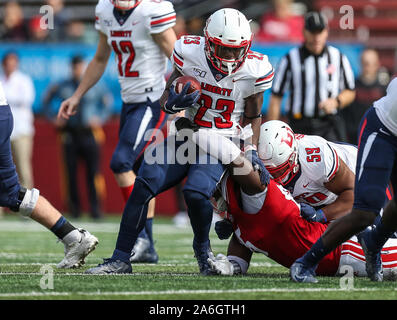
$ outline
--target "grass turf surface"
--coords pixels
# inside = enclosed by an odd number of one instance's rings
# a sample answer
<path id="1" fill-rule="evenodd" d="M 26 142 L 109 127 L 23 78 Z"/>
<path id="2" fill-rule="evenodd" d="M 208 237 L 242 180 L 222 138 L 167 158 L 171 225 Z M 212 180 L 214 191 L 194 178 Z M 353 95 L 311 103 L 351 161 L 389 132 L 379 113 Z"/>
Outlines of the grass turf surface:
<path id="1" fill-rule="evenodd" d="M 356 300 L 378 300 L 397 299 L 396 283 L 392 282 L 374 283 L 365 278 L 354 278 L 354 289 L 341 289 L 339 277 L 318 277 L 319 284 L 298 284 L 290 281 L 287 269 L 260 254 L 254 254 L 247 276 L 227 277 L 205 277 L 198 274 L 198 268 L 191 245 L 192 241 L 192 233 L 190 228 L 177 228 L 173 226 L 170 219 L 156 217 L 153 228 L 159 259 L 159 264 L 133 264 L 133 275 L 109 275 L 103 276 L 85 275 L 83 271 L 102 262 L 102 258 L 108 258 L 113 251 L 119 226 L 119 217 L 109 217 L 100 222 L 92 222 L 85 220 L 71 222 L 77 227 L 83 227 L 100 238 L 98 248 L 86 258 L 86 265 L 79 269 L 59 270 L 54 267 L 63 257 L 63 243 L 57 243 L 54 235 L 38 224 L 29 220 L 7 216 L 0 220 L 0 299 L 89 299 L 184 300 L 209 300 L 213 299 L 256 300 L 284 299 L 293 300 L 309 299 Z M 54 268 L 53 290 L 42 290 L 39 283 L 43 276 L 40 271 L 44 264 Z M 214 253 L 226 253 L 227 241 L 219 241 L 212 230 L 211 240 Z"/>

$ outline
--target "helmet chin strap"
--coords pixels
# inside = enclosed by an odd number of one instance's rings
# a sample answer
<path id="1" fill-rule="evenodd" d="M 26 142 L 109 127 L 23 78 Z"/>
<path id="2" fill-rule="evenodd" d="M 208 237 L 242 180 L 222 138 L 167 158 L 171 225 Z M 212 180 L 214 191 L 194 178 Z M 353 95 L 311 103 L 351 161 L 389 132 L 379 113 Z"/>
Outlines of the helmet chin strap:
<path id="1" fill-rule="evenodd" d="M 228 62 L 227 65 L 228 71 L 228 75 L 231 75 L 233 71 L 233 67 L 234 63 L 232 63 Z"/>

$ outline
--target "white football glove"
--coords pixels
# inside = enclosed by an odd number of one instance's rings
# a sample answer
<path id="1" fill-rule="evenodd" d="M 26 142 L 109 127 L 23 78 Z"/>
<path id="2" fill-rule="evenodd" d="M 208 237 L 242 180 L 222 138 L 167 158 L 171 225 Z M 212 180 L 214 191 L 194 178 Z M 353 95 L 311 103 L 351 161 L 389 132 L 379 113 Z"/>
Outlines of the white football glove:
<path id="1" fill-rule="evenodd" d="M 207 260 L 212 270 L 213 271 L 220 275 L 229 275 L 229 276 L 234 274 L 234 268 L 233 264 L 229 261 L 225 255 L 221 254 L 218 254 L 215 258 L 212 252 L 209 253 L 209 257 Z"/>

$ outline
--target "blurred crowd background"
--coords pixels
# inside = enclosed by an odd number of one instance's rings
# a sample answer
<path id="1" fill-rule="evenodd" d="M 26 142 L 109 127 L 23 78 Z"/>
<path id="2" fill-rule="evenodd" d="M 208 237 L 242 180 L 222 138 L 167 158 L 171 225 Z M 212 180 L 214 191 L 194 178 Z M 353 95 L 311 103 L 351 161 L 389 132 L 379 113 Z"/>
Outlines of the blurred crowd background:
<path id="1" fill-rule="evenodd" d="M 2 74 L 6 74 L 10 61 L 4 58 L 12 52 L 16 60 L 14 67 L 31 79 L 34 90 L 31 103 L 33 117 L 32 148 L 32 183 L 43 192 L 50 201 L 62 210 L 71 212 L 65 175 L 66 165 L 62 147 L 65 143 L 54 119 L 63 94 L 50 96 L 57 83 L 73 76 L 75 61 L 88 62 L 95 52 L 98 36 L 94 26 L 96 0 L 28 0 L 10 1 L 0 0 L 0 56 L 2 60 Z M 349 59 L 355 75 L 357 87 L 355 104 L 364 104 L 361 108 L 368 108 L 373 101 L 383 95 L 385 87 L 397 69 L 396 49 L 397 45 L 397 0 L 316 0 L 312 1 L 284 0 L 172 0 L 177 14 L 176 32 L 179 37 L 185 34 L 201 35 L 207 17 L 219 8 L 230 7 L 240 10 L 252 21 L 252 27 L 255 34 L 253 49 L 268 55 L 272 64 L 276 67 L 280 58 L 293 47 L 302 43 L 303 15 L 309 10 L 319 10 L 328 18 L 330 31 L 328 41 L 340 49 Z M 123 201 L 109 168 L 109 160 L 117 141 L 118 117 L 121 107 L 117 71 L 114 63 L 110 63 L 100 85 L 106 95 L 94 103 L 103 104 L 107 114 L 99 120 L 87 121 L 87 125 L 94 126 L 101 159 L 94 181 L 102 202 L 102 210 L 107 213 L 121 213 Z M 178 192 L 171 190 L 158 198 L 157 213 L 172 215 L 181 209 Z M 82 188 L 80 192 L 82 211 L 89 211 L 89 191 L 85 183 L 84 164 L 77 175 L 78 186 Z M 44 5 L 52 6 L 54 14 L 54 29 L 41 28 Z M 347 4 L 354 10 L 354 29 L 342 29 L 341 24 Z M 265 122 L 269 94 L 265 93 L 263 112 Z M 349 119 L 346 127 L 349 131 Z"/>

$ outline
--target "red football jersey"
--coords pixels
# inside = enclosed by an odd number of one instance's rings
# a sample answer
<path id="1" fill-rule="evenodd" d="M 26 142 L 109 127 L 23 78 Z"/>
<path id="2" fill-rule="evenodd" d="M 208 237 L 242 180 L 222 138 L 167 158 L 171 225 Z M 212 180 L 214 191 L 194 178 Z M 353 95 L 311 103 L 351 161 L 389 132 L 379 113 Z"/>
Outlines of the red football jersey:
<path id="1" fill-rule="evenodd" d="M 292 197 L 289 192 L 273 181 L 271 179 L 268 186 L 266 198 L 261 210 L 255 214 L 244 213 L 240 206 L 240 187 L 229 177 L 227 182 L 228 210 L 228 214 L 232 217 L 235 234 L 239 238 L 240 242 L 253 251 L 263 253 L 278 263 L 289 268 L 295 260 L 305 254 L 324 232 L 328 226 L 317 222 L 308 222 L 300 216 L 300 211 L 299 207 Z M 321 275 L 335 275 L 339 265 L 341 251 L 340 246 L 322 259 L 315 273 Z"/>

